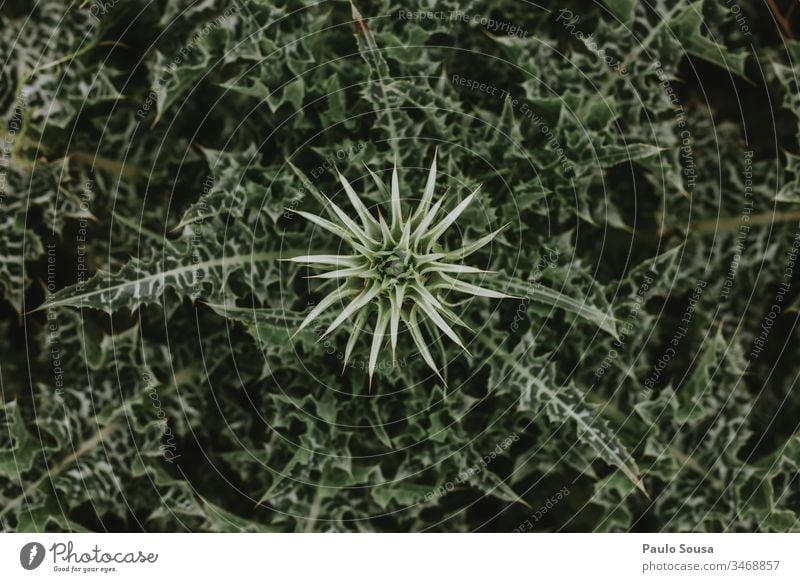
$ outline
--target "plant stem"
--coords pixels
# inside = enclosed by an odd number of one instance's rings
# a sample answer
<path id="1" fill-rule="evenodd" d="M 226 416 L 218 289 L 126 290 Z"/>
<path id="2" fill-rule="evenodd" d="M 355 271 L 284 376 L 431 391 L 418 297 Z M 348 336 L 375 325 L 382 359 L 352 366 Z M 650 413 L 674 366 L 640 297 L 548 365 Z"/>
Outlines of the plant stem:
<path id="1" fill-rule="evenodd" d="M 775 18 L 782 30 L 785 35 L 790 39 L 794 39 L 793 33 L 791 29 L 791 25 L 787 17 L 782 14 L 776 4 L 774 0 L 767 0 L 768 5 L 772 11 Z M 791 9 L 789 13 L 791 15 Z M 795 7 L 793 5 L 792 9 Z"/>
<path id="2" fill-rule="evenodd" d="M 668 448 L 670 455 L 681 465 L 675 476 L 677 476 L 681 471 L 685 467 L 706 478 L 713 487 L 718 490 L 723 488 L 723 483 L 719 480 L 708 475 L 708 471 L 703 467 L 692 457 L 671 444 Z M 623 425 L 627 421 L 628 417 L 621 412 L 616 406 L 595 393 L 587 395 L 587 399 L 607 413 L 608 417 Z"/>

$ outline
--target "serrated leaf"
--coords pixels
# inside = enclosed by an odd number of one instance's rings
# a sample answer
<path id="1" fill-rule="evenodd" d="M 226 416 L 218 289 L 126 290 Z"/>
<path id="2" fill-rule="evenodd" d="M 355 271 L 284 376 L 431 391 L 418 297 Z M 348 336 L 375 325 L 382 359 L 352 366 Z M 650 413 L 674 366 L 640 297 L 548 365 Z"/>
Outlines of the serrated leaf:
<path id="1" fill-rule="evenodd" d="M 500 279 L 505 283 L 498 288 L 512 295 L 523 298 L 566 311 L 589 322 L 613 336 L 618 337 L 617 322 L 610 312 L 605 312 L 589 304 L 586 298 L 581 300 L 570 297 L 564 291 L 551 289 L 541 284 L 534 285 L 515 278 L 504 278 Z"/>

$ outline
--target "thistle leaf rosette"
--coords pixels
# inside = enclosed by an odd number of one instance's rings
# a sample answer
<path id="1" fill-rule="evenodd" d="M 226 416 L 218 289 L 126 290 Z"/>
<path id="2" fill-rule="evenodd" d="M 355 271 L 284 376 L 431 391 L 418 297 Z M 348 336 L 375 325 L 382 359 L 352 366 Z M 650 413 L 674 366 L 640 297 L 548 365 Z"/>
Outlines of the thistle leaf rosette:
<path id="1" fill-rule="evenodd" d="M 435 153 L 424 190 L 418 206 L 404 218 L 396 162 L 393 169 L 389 189 L 376 174 L 367 168 L 378 189 L 389 198 L 388 223 L 379 210 L 377 217 L 373 215 L 343 175 L 337 174 L 357 218 L 352 217 L 328 198 L 324 199 L 327 218 L 302 211 L 295 212 L 322 229 L 339 237 L 352 250 L 348 254 L 298 256 L 286 260 L 326 271 L 311 277 L 336 282 L 338 286 L 316 305 L 296 330 L 295 335 L 310 325 L 329 309 L 341 310 L 320 337 L 330 335 L 347 320 L 353 319 L 353 329 L 345 347 L 344 362 L 346 366 L 371 313 L 375 313 L 368 367 L 370 386 L 381 348 L 388 340 L 395 360 L 400 324 L 406 327 L 424 361 L 443 380 L 423 334 L 423 322 L 429 322 L 466 352 L 466 347 L 453 327 L 469 328 L 452 309 L 456 306 L 447 300 L 449 292 L 454 291 L 468 295 L 500 299 L 512 297 L 503 293 L 482 287 L 462 279 L 491 272 L 462 264 L 462 260 L 491 242 L 504 228 L 499 229 L 455 250 L 442 250 L 438 241 L 477 196 L 480 186 L 449 211 L 444 210 L 445 196 L 433 201 L 438 170 Z"/>

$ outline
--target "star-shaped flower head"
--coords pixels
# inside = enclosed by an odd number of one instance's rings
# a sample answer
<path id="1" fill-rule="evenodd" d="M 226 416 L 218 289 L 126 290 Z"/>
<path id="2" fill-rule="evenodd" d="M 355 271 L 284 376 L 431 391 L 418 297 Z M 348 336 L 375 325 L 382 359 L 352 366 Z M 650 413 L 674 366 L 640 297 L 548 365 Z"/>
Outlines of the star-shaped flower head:
<path id="1" fill-rule="evenodd" d="M 340 311 L 321 336 L 326 337 L 348 319 L 354 318 L 354 327 L 345 348 L 344 361 L 346 365 L 371 313 L 376 312 L 368 366 L 370 386 L 380 350 L 388 336 L 394 360 L 401 321 L 406 326 L 425 362 L 441 378 L 421 330 L 421 322 L 428 320 L 465 351 L 464 345 L 452 326 L 468 327 L 452 309 L 454 305 L 446 300 L 445 295 L 450 291 L 491 298 L 506 298 L 510 296 L 459 279 L 487 272 L 459 262 L 491 241 L 504 229 L 499 229 L 455 250 L 448 251 L 440 249 L 438 241 L 478 194 L 479 187 L 447 213 L 443 209 L 445 197 L 433 202 L 437 171 L 435 153 L 423 194 L 416 209 L 404 219 L 396 162 L 392 174 L 389 192 L 379 177 L 367 168 L 380 191 L 389 198 L 390 210 L 388 224 L 379 211 L 376 219 L 343 176 L 338 177 L 358 218 L 354 218 L 325 197 L 325 209 L 330 219 L 301 211 L 294 211 L 321 228 L 339 237 L 353 252 L 341 255 L 312 255 L 293 257 L 289 261 L 329 270 L 313 277 L 337 282 L 338 286 L 316 305 L 294 334 L 304 329 L 331 307 Z"/>

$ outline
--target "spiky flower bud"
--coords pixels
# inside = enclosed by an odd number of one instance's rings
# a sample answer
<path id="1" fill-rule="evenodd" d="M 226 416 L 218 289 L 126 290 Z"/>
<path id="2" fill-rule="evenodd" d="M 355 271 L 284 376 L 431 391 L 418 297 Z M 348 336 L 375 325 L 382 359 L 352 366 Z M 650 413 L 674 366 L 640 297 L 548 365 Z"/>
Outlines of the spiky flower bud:
<path id="1" fill-rule="evenodd" d="M 379 352 L 388 337 L 395 358 L 400 322 L 406 326 L 425 362 L 441 377 L 421 330 L 421 321 L 428 320 L 465 351 L 463 343 L 450 324 L 469 328 L 454 312 L 444 296 L 449 290 L 489 298 L 507 298 L 511 296 L 463 281 L 458 278 L 488 272 L 458 262 L 489 243 L 501 232 L 501 228 L 461 248 L 451 251 L 439 250 L 437 242 L 478 194 L 479 187 L 449 212 L 443 212 L 444 197 L 433 202 L 437 171 L 435 153 L 423 194 L 417 207 L 404 221 L 396 163 L 393 170 L 389 192 L 378 176 L 368 169 L 381 192 L 389 195 L 390 219 L 388 225 L 379 211 L 377 218 L 371 214 L 345 177 L 339 174 L 343 188 L 358 217 L 356 221 L 326 197 L 326 210 L 331 220 L 302 211 L 296 212 L 319 227 L 340 237 L 353 251 L 345 255 L 312 255 L 293 257 L 290 261 L 329 270 L 314 277 L 339 281 L 339 286 L 319 302 L 300 325 L 295 334 L 307 327 L 332 306 L 346 304 L 321 336 L 326 337 L 348 319 L 355 318 L 354 327 L 345 349 L 344 361 L 346 365 L 370 313 L 377 311 L 370 351 L 368 369 L 371 384 Z"/>

